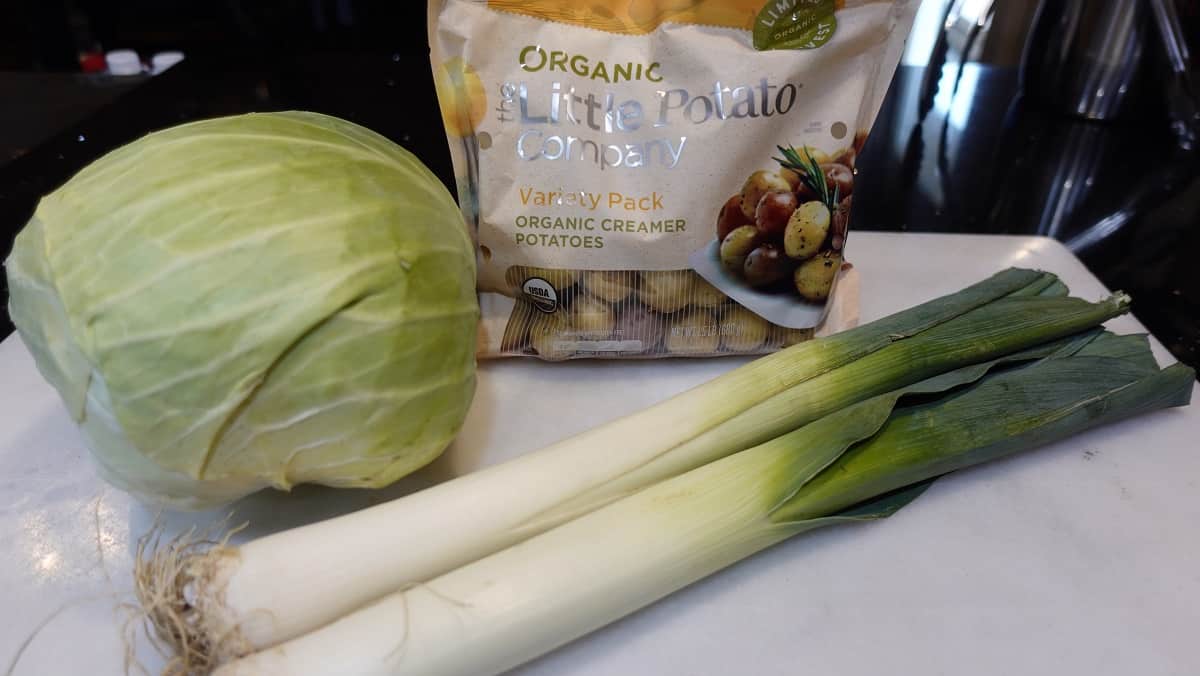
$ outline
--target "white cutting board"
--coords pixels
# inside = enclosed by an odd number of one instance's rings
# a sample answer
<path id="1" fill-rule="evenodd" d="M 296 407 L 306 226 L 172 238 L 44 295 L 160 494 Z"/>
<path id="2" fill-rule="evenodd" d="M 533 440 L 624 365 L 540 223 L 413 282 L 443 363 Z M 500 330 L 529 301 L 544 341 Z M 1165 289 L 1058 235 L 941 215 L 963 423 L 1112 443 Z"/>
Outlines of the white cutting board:
<path id="1" fill-rule="evenodd" d="M 1200 399 L 1191 408 L 1154 413 L 942 480 L 913 504 L 886 521 L 817 532 L 782 544 L 515 672 L 543 676 L 877 676 L 881 674 L 970 676 L 1059 675 L 1116 676 L 1196 676 L 1200 665 Z M 12 674 L 19 676 L 122 674 L 119 603 L 130 589 L 131 542 L 146 530 L 155 516 L 98 479 L 66 414 L 19 341 L 13 336 L 0 343 L 0 671 L 40 624 Z M 253 535 L 339 513 L 519 454 L 658 401 L 737 365 L 740 359 L 548 364 L 513 360 L 485 363 L 468 423 L 455 445 L 435 464 L 388 491 L 364 492 L 301 488 L 291 495 L 261 494 L 237 504 L 237 519 L 251 519 Z M 861 314 L 864 322 L 956 289 L 1010 265 L 1055 271 L 1078 295 L 1095 300 L 1106 290 L 1062 245 L 1042 238 L 853 233 L 849 257 L 861 273 Z M 212 522 L 212 514 L 167 517 L 170 529 Z M 1119 333 L 1144 330 L 1130 316 L 1109 323 Z M 1155 341 L 1160 363 L 1173 361 Z"/>

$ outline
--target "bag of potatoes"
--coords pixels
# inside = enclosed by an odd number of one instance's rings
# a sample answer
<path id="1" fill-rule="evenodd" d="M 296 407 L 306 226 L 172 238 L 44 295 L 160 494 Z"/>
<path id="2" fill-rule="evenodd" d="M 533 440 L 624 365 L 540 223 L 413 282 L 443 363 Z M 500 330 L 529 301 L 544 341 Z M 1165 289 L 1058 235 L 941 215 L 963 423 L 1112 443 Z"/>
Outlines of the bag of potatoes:
<path id="1" fill-rule="evenodd" d="M 476 243 L 481 311 L 480 356 L 528 355 L 550 360 L 590 357 L 624 358 L 762 353 L 850 326 L 857 315 L 854 278 L 844 257 L 858 154 L 879 108 L 913 19 L 916 0 L 435 0 L 429 4 L 431 57 L 443 118 L 454 161 L 460 204 Z"/>

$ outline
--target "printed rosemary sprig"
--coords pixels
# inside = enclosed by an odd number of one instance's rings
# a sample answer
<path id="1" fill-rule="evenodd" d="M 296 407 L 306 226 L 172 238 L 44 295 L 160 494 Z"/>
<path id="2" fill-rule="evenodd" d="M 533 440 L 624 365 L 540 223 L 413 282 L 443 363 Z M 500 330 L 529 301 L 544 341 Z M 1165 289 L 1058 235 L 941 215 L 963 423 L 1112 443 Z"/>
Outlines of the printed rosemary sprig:
<path id="1" fill-rule="evenodd" d="M 831 195 L 824 173 L 817 162 L 811 155 L 806 147 L 802 148 L 803 155 L 792 146 L 786 147 L 776 146 L 784 158 L 773 158 L 783 167 L 796 172 L 804 184 L 829 208 L 831 213 L 835 210 L 838 204 L 840 195 L 839 186 L 835 186 L 834 191 Z"/>

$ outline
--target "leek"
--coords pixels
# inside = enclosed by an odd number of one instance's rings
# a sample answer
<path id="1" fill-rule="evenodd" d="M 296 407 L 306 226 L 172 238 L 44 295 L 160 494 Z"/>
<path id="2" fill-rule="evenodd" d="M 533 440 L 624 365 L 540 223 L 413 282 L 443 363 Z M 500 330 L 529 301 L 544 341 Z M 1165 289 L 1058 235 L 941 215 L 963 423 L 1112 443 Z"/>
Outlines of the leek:
<path id="1" fill-rule="evenodd" d="M 1088 343 L 1024 366 L 1008 367 L 941 395 L 901 399 L 906 393 L 935 391 L 970 377 L 943 377 L 853 404 L 790 433 L 657 484 L 516 545 L 425 582 L 401 590 L 314 632 L 223 666 L 217 676 L 352 674 L 359 676 L 495 674 L 536 657 L 779 541 L 821 526 L 886 517 L 914 499 L 938 476 L 1123 418 L 1189 402 L 1194 372 L 1180 365 L 1158 370 L 1143 341 L 1103 334 Z"/>
<path id="2" fill-rule="evenodd" d="M 1065 289 L 1054 275 L 1012 268 L 960 291 L 834 336 L 806 342 L 749 364 L 648 409 L 526 455 L 367 510 L 269 536 L 238 547 L 217 546 L 203 551 L 184 541 L 139 560 L 139 596 L 159 634 L 175 652 L 203 667 L 270 646 L 324 625 L 404 585 L 428 579 L 533 536 L 644 487 L 763 442 L 850 404 L 962 366 L 982 363 L 1088 329 L 1126 310 L 1129 298 L 1119 295 L 1095 304 L 1061 296 Z"/>

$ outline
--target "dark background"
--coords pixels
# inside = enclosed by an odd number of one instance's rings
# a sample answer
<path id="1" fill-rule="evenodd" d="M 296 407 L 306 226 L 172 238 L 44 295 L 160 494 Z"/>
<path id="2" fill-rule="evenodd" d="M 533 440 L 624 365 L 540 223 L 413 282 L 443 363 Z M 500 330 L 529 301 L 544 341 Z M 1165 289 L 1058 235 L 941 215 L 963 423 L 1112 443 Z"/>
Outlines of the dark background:
<path id="1" fill-rule="evenodd" d="M 1096 122 L 1068 115 L 1029 89 L 1020 63 L 1030 44 L 1053 40 L 1033 30 L 1038 0 L 925 0 L 910 50 L 926 44 L 925 53 L 910 54 L 899 70 L 861 160 L 851 229 L 1032 234 L 1050 235 L 1066 243 L 1107 286 L 1126 290 L 1135 297 L 1135 314 L 1182 360 L 1196 365 L 1200 356 L 1200 188 L 1195 151 L 1182 149 L 1172 132 L 1162 56 L 1152 47 L 1138 80 L 1137 106 L 1122 119 Z M 147 132 L 194 119 L 251 111 L 307 109 L 339 116 L 370 127 L 410 149 L 451 186 L 452 175 L 429 70 L 424 3 L 380 0 L 48 0 L 0 0 L 0 256 L 4 256 L 38 200 L 96 157 Z M 82 72 L 104 49 L 135 48 L 145 60 L 159 50 L 183 50 L 186 60 L 160 75 L 124 77 Z M 1200 36 L 1199 2 L 1177 1 L 1189 36 Z M 5 317 L 0 318 L 0 337 L 12 330 Z"/>

